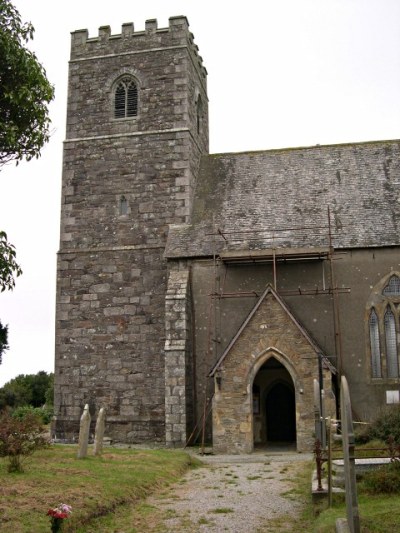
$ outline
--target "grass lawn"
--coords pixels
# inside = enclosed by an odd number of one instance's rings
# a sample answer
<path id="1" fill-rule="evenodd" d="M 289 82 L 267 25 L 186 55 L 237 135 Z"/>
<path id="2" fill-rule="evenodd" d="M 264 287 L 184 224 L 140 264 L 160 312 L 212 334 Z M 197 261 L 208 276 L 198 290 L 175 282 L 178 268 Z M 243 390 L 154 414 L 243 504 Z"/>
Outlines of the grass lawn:
<path id="1" fill-rule="evenodd" d="M 183 451 L 105 448 L 102 458 L 90 456 L 82 460 L 76 460 L 77 446 L 56 446 L 40 451 L 27 460 L 24 474 L 7 474 L 5 459 L 0 459 L 0 532 L 5 533 L 38 533 L 50 531 L 50 519 L 46 515 L 48 509 L 62 502 L 72 506 L 73 514 L 64 523 L 64 531 L 78 533 L 109 533 L 118 531 L 128 533 L 163 532 L 163 517 L 160 512 L 145 501 L 146 496 L 156 491 L 167 493 L 169 484 L 177 481 L 189 468 L 197 466 L 198 462 Z M 286 515 L 270 521 L 257 532 L 287 533 L 297 531 L 308 533 L 334 533 L 336 518 L 346 516 L 344 497 L 335 497 L 334 505 L 330 510 L 325 507 L 317 509 L 313 506 L 310 493 L 312 463 L 300 463 L 285 473 L 292 488 L 285 493 L 285 497 L 302 504 L 302 512 L 295 520 Z M 358 483 L 361 533 L 384 533 L 400 531 L 400 494 L 390 495 L 366 495 L 362 483 Z M 229 512 L 226 508 L 218 512 Z"/>
<path id="2" fill-rule="evenodd" d="M 293 521 L 288 517 L 280 517 L 275 520 L 269 521 L 265 529 L 260 529 L 258 533 L 270 532 L 289 533 L 296 531 L 301 531 L 305 533 L 332 533 L 336 532 L 335 523 L 337 518 L 346 518 L 345 495 L 334 495 L 333 507 L 328 510 L 326 502 L 317 507 L 312 503 L 310 491 L 311 473 L 315 463 L 303 463 L 293 472 L 292 487 L 285 495 L 289 499 L 302 502 L 302 514 Z M 367 494 L 361 481 L 357 485 L 361 533 L 391 533 L 400 532 L 400 494 L 391 494 L 373 495 Z"/>
<path id="3" fill-rule="evenodd" d="M 48 509 L 62 503 L 72 506 L 72 514 L 64 523 L 63 531 L 86 532 L 107 530 L 99 527 L 97 516 L 106 521 L 115 517 L 114 511 L 118 510 L 123 515 L 134 503 L 144 499 L 147 495 L 177 480 L 188 468 L 195 466 L 192 458 L 182 451 L 164 450 L 105 449 L 101 457 L 88 456 L 84 459 L 76 460 L 77 447 L 55 445 L 48 449 L 37 452 L 24 463 L 25 471 L 21 473 L 7 473 L 5 459 L 0 459 L 0 532 L 5 533 L 38 533 L 50 531 L 50 519 L 46 514 Z M 97 529 L 91 529 L 97 521 Z M 135 531 L 132 523 L 131 531 Z"/>

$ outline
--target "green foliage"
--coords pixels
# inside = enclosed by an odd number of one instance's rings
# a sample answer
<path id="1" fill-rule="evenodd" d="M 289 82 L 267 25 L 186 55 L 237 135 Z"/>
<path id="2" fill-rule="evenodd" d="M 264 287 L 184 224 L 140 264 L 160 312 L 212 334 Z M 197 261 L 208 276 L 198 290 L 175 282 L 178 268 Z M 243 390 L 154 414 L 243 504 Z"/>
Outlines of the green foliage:
<path id="1" fill-rule="evenodd" d="M 379 468 L 366 473 L 363 477 L 362 484 L 366 492 L 370 494 L 396 494 L 394 493 L 400 494 L 400 461 L 396 460 Z"/>
<path id="2" fill-rule="evenodd" d="M 42 424 L 40 419 L 32 413 L 28 413 L 23 419 L 13 418 L 8 411 L 4 411 L 0 416 L 0 457 L 6 457 L 8 461 L 8 472 L 23 472 L 22 461 L 23 458 L 32 454 L 36 451 L 49 445 L 48 440 L 44 437 Z"/>
<path id="3" fill-rule="evenodd" d="M 8 326 L 3 326 L 0 320 L 0 365 L 2 361 L 2 356 L 4 352 L 4 351 L 8 349 Z"/>
<path id="4" fill-rule="evenodd" d="M 53 411 L 52 407 L 34 407 L 28 405 L 19 407 L 12 411 L 12 416 L 17 419 L 22 420 L 29 414 L 33 415 L 40 419 L 42 423 L 46 425 L 50 423 L 53 415 Z"/>
<path id="5" fill-rule="evenodd" d="M 390 436 L 392 436 L 396 442 L 400 442 L 400 405 L 396 404 L 394 405 L 386 406 L 379 414 L 375 420 L 363 431 L 358 435 L 357 442 L 367 442 L 374 439 L 381 440 L 387 442 Z"/>
<path id="6" fill-rule="evenodd" d="M 4 231 L 0 231 L 0 291 L 11 290 L 15 287 L 15 277 L 21 276 L 22 271 L 16 260 L 15 246 L 8 242 L 7 235 Z"/>
<path id="7" fill-rule="evenodd" d="M 33 52 L 26 48 L 26 44 L 33 38 L 34 29 L 31 23 L 22 23 L 19 13 L 9 0 L 0 0 L 0 166 L 12 160 L 18 161 L 24 159 L 29 160 L 40 155 L 40 150 L 49 138 L 49 128 L 50 122 L 47 105 L 54 98 L 54 89 L 47 79 L 45 71 Z"/>
<path id="8" fill-rule="evenodd" d="M 24 406 L 41 407 L 48 402 L 45 400 L 53 394 L 53 374 L 48 374 L 43 370 L 34 375 L 19 375 L 8 382 L 0 389 L 0 409 L 6 407 L 15 408 Z"/>

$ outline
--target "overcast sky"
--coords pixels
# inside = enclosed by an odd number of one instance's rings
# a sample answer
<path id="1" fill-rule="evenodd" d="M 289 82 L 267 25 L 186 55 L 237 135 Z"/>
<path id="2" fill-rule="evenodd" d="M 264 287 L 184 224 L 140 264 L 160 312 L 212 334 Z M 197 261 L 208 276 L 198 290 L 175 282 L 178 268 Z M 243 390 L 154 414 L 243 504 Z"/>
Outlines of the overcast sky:
<path id="1" fill-rule="evenodd" d="M 41 370 L 54 371 L 54 334 L 56 255 L 58 249 L 62 148 L 65 132 L 67 76 L 71 30 L 87 28 L 91 37 L 97 36 L 100 25 L 111 25 L 113 35 L 120 33 L 122 23 L 134 22 L 136 30 L 143 30 L 146 19 L 157 18 L 159 27 L 167 27 L 169 16 L 186 15 L 208 72 L 211 152 L 232 152 L 287 147 L 400 138 L 400 30 L 400 0 L 254 0 L 240 1 L 148 0 L 141 2 L 118 0 L 109 3 L 96 0 L 70 0 L 66 2 L 51 0 L 13 0 L 24 20 L 32 22 L 36 30 L 32 46 L 56 89 L 56 98 L 50 109 L 53 133 L 39 160 L 3 168 L 0 173 L 0 228 L 7 232 L 10 241 L 16 245 L 18 258 L 24 272 L 14 291 L 0 294 L 0 320 L 9 326 L 9 349 L 4 356 L 0 371 L 0 386 L 20 373 L 35 373 Z"/>

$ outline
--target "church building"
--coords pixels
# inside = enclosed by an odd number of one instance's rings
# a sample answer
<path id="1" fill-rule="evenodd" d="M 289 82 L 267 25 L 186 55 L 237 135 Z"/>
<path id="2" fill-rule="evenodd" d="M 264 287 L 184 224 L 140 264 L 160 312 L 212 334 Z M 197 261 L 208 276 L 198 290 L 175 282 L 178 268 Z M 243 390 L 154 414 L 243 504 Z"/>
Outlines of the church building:
<path id="1" fill-rule="evenodd" d="M 398 140 L 209 155 L 207 73 L 185 16 L 170 18 L 168 28 L 158 28 L 156 20 L 147 20 L 144 31 L 135 31 L 132 23 L 122 25 L 121 34 L 112 35 L 109 26 L 101 27 L 97 37 L 89 37 L 87 30 L 72 32 L 66 133 L 63 162 L 60 245 L 57 284 L 54 437 L 72 441 L 77 439 L 81 412 L 88 403 L 93 420 L 102 406 L 106 411 L 106 435 L 114 441 L 128 443 L 158 443 L 179 447 L 203 437 L 219 453 L 250 453 L 254 447 L 283 442 L 294 443 L 298 451 L 310 450 L 314 440 L 315 379 L 323 389 L 335 415 L 338 408 L 340 376 L 345 375 L 349 384 L 354 419 L 369 421 L 386 403 L 399 403 L 400 297 L 400 144 Z"/>

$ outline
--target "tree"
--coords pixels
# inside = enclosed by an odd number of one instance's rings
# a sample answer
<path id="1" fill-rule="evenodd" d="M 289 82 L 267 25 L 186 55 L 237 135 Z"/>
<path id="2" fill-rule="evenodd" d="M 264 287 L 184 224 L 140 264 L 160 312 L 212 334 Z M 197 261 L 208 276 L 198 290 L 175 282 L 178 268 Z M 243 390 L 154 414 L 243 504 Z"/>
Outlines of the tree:
<path id="1" fill-rule="evenodd" d="M 3 386 L 0 390 L 0 410 L 5 407 L 16 408 L 29 405 L 35 408 L 40 407 L 47 403 L 47 399 L 53 391 L 53 373 L 48 374 L 44 371 L 40 371 L 36 374 L 31 374 L 27 375 L 21 374 L 12 379 Z"/>
<path id="2" fill-rule="evenodd" d="M 50 120 L 48 113 L 48 105 L 54 96 L 54 89 L 47 79 L 44 68 L 38 61 L 34 53 L 27 48 L 26 44 L 33 39 L 34 29 L 31 23 L 23 24 L 19 13 L 9 0 L 0 0 L 0 167 L 10 161 L 14 160 L 18 163 L 22 159 L 30 160 L 34 157 L 39 157 L 42 146 L 48 141 Z M 8 242 L 6 233 L 0 230 L 0 291 L 15 288 L 15 278 L 23 272 L 16 261 L 16 255 L 14 246 Z M 7 327 L 3 327 L 0 322 L 0 365 L 3 351 L 7 348 Z"/>
<path id="3" fill-rule="evenodd" d="M 27 161 L 35 157 L 39 157 L 42 146 L 48 141 L 50 120 L 47 106 L 54 97 L 54 89 L 47 79 L 45 71 L 33 52 L 26 48 L 26 44 L 33 39 L 34 29 L 31 23 L 22 23 L 19 13 L 9 0 L 0 0 L 0 166 L 12 160 L 21 161 L 24 157 Z"/>
<path id="4" fill-rule="evenodd" d="M 0 364 L 1 364 L 3 352 L 8 349 L 8 326 L 3 326 L 0 320 Z"/>
<path id="5" fill-rule="evenodd" d="M 21 276 L 22 271 L 16 260 L 15 246 L 8 242 L 7 235 L 4 231 L 0 231 L 0 293 L 7 289 L 10 290 L 14 288 L 15 284 L 15 277 Z M 1 362 L 1 356 L 0 358 L 0 364 Z"/>

